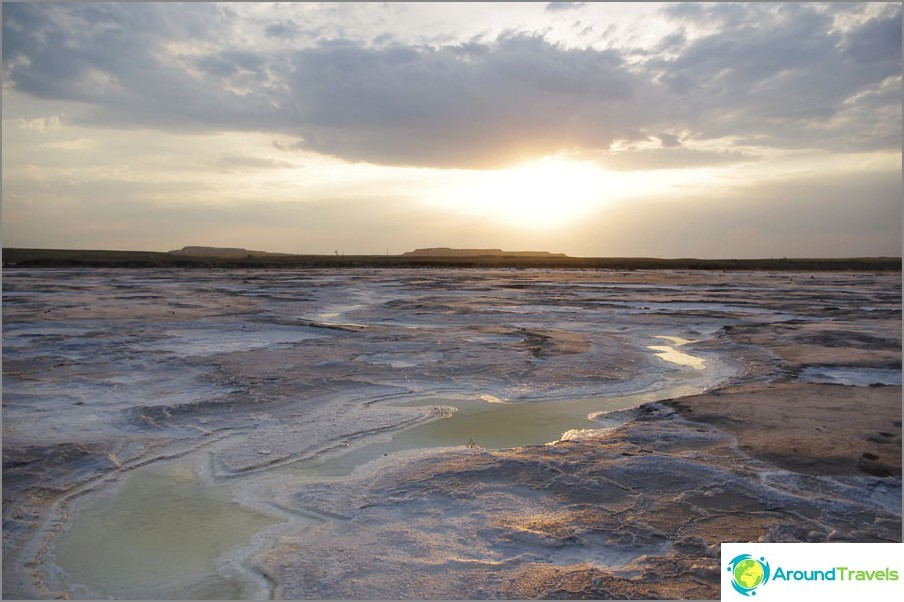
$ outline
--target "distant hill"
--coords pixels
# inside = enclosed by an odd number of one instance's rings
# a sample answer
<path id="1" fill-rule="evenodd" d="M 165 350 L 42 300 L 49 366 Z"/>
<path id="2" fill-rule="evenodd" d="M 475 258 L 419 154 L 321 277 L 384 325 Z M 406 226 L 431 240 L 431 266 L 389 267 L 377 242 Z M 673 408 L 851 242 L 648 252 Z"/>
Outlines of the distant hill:
<path id="1" fill-rule="evenodd" d="M 258 257 L 273 256 L 284 256 L 288 254 L 249 250 L 242 248 L 229 248 L 198 246 L 186 246 L 181 249 L 169 251 L 170 254 L 183 256 L 196 257 L 210 257 L 233 258 Z"/>
<path id="2" fill-rule="evenodd" d="M 437 248 L 425 248 L 403 253 L 402 256 L 413 257 L 535 257 L 539 258 L 544 257 L 567 257 L 562 253 L 552 253 L 545 251 L 504 251 L 500 249 L 457 249 L 442 247 Z"/>
<path id="3" fill-rule="evenodd" d="M 176 252 L 128 251 L 66 249 L 2 248 L 2 268 L 88 267 L 145 268 L 311 269 L 372 268 L 517 268 L 627 270 L 709 270 L 888 271 L 902 272 L 901 257 L 818 258 L 702 259 L 686 258 L 672 259 L 633 257 L 570 257 L 560 254 L 538 253 L 508 253 L 498 250 L 464 249 L 454 250 L 461 255 L 449 255 L 452 249 L 422 249 L 403 255 L 310 255 L 255 252 L 242 249 L 219 249 L 215 247 L 190 247 Z M 427 251 L 443 253 L 435 255 L 415 255 Z M 210 255 L 222 250 L 228 254 Z"/>

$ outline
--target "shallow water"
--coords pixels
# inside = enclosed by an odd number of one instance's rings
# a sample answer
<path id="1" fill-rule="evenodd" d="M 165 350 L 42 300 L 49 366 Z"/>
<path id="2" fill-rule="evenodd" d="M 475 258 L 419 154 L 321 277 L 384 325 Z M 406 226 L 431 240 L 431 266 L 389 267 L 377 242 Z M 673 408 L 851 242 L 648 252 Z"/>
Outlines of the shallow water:
<path id="1" fill-rule="evenodd" d="M 801 371 L 798 378 L 802 382 L 839 384 L 853 386 L 887 385 L 902 386 L 902 369 L 893 369 L 862 367 L 828 366 L 818 366 L 816 367 L 808 367 Z"/>
<path id="2" fill-rule="evenodd" d="M 380 441 L 351 449 L 344 453 L 294 465 L 290 469 L 293 474 L 312 477 L 327 477 L 348 476 L 360 467 L 400 451 L 446 447 L 468 446 L 495 449 L 550 443 L 559 440 L 567 431 L 610 428 L 618 423 L 606 419 L 606 414 L 636 407 L 643 403 L 697 394 L 705 389 L 698 383 L 689 383 L 631 395 L 606 398 L 586 398 L 508 403 L 491 402 L 478 398 L 411 401 L 391 404 L 403 407 L 422 407 L 426 405 L 437 405 L 454 410 L 448 416 L 385 436 Z"/>
<path id="3" fill-rule="evenodd" d="M 72 592 L 86 596 L 99 595 L 212 599 L 246 598 L 262 585 L 243 571 L 225 574 L 217 560 L 248 543 L 253 535 L 277 523 L 276 519 L 234 501 L 240 497 L 248 500 L 248 492 L 257 489 L 253 483 L 286 485 L 286 479 L 346 477 L 397 452 L 467 445 L 495 449 L 554 442 L 569 431 L 604 427 L 598 418 L 648 402 L 695 394 L 727 378 L 731 371 L 723 364 L 720 371 L 685 370 L 670 374 L 669 386 L 630 395 L 508 403 L 489 395 L 467 398 L 409 400 L 382 402 L 397 407 L 437 406 L 455 409 L 444 417 L 380 437 L 376 441 L 252 475 L 217 482 L 198 476 L 199 467 L 186 460 L 147 467 L 128 475 L 112 496 L 104 495 L 76 510 L 71 526 L 55 540 L 52 559 Z"/>
<path id="4" fill-rule="evenodd" d="M 75 510 L 77 518 L 54 542 L 52 561 L 62 568 L 71 591 L 78 596 L 111 596 L 119 598 L 167 599 L 240 599 L 256 594 L 254 584 L 217 570 L 218 559 L 248 542 L 253 535 L 278 522 L 275 518 L 242 506 L 234 500 L 231 488 L 203 483 L 188 460 L 150 466 L 127 475 L 111 496 L 95 496 Z"/>
<path id="5" fill-rule="evenodd" d="M 704 370 L 706 362 L 704 358 L 696 356 L 680 351 L 676 348 L 695 342 L 684 338 L 672 336 L 656 336 L 655 338 L 666 340 L 672 343 L 672 346 L 662 345 L 650 345 L 646 347 L 655 352 L 657 357 L 665 361 L 682 366 L 687 366 L 699 370 Z"/>

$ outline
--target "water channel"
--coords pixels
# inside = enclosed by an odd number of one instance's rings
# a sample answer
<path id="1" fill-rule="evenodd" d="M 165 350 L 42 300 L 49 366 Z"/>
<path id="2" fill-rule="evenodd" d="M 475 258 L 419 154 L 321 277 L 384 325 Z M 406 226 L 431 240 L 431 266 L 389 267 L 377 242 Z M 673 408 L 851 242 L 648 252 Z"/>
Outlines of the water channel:
<path id="1" fill-rule="evenodd" d="M 692 341 L 675 337 L 661 337 L 672 344 L 648 347 L 671 366 L 659 388 L 626 395 L 509 403 L 487 396 L 472 398 L 405 398 L 378 402 L 407 407 L 437 406 L 445 410 L 436 414 L 443 417 L 373 438 L 361 444 L 251 474 L 226 479 L 214 477 L 211 462 L 215 449 L 201 450 L 180 459 L 152 464 L 127 473 L 112 489 L 93 492 L 71 503 L 69 524 L 52 540 L 49 555 L 49 579 L 76 597 L 235 599 L 269 597 L 269 583 L 242 562 L 276 534 L 317 524 L 329 519 L 301 513 L 285 514 L 261 501 L 249 502 L 248 491 L 262 492 L 270 485 L 295 482 L 302 488 L 305 481 L 348 478 L 394 459 L 394 454 L 432 448 L 471 446 L 495 449 L 553 442 L 562 438 L 617 425 L 625 416 L 619 412 L 649 402 L 692 395 L 721 384 L 733 374 L 733 367 L 714 357 L 697 356 L 675 349 Z"/>

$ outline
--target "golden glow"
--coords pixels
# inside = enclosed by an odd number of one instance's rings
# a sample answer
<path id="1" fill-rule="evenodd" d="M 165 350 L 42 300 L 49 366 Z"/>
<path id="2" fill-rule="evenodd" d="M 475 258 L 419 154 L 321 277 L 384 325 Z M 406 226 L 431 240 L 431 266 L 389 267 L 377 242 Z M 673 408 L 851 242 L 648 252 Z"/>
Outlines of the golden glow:
<path id="1" fill-rule="evenodd" d="M 520 227 L 535 228 L 547 228 L 567 225 L 590 213 L 614 194 L 620 193 L 617 182 L 592 162 L 577 162 L 548 157 L 515 168 L 485 172 L 475 172 L 462 180 L 461 184 L 434 196 L 432 200 L 439 204 L 491 218 L 495 221 Z"/>
<path id="2" fill-rule="evenodd" d="M 679 351 L 673 347 L 678 347 L 697 341 L 694 341 L 672 336 L 657 336 L 653 338 L 663 339 L 672 342 L 674 346 L 648 346 L 648 349 L 657 352 L 655 355 L 668 362 L 680 365 L 689 366 L 695 369 L 701 370 L 705 368 L 705 359 Z"/>
<path id="3" fill-rule="evenodd" d="M 664 198 L 687 191 L 685 187 L 713 181 L 714 169 L 657 170 L 654 175 L 647 171 L 608 171 L 592 161 L 571 160 L 557 156 L 550 156 L 514 168 L 483 172 L 477 171 L 446 170 L 443 186 L 434 186 L 434 192 L 423 197 L 425 202 L 489 219 L 501 225 L 522 229 L 546 230 L 567 227 L 625 200 L 635 198 Z"/>

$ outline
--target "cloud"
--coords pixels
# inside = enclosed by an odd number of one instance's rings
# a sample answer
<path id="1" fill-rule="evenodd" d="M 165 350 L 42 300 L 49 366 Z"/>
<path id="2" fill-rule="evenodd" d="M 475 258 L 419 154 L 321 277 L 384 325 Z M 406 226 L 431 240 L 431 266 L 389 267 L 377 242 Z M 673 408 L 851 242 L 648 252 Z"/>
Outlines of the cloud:
<path id="1" fill-rule="evenodd" d="M 508 35 L 490 44 L 474 43 L 435 49 L 397 46 L 377 50 L 350 43 L 337 42 L 298 52 L 292 57 L 291 98 L 304 148 L 349 159 L 401 165 L 426 165 L 446 167 L 487 167 L 509 164 L 522 158 L 554 153 L 564 146 L 607 146 L 617 138 L 635 138 L 641 115 L 632 115 L 631 105 L 641 84 L 623 66 L 618 54 L 606 51 L 563 49 L 535 36 Z"/>
<path id="2" fill-rule="evenodd" d="M 902 41 L 901 20 L 900 11 L 898 14 L 870 19 L 860 28 L 855 30 L 845 38 L 844 51 L 856 61 L 861 64 L 884 63 L 897 54 L 900 58 Z"/>
<path id="3" fill-rule="evenodd" d="M 675 148 L 681 146 L 681 142 L 680 137 L 676 135 L 663 132 L 658 136 L 663 147 L 668 148 Z"/>
<path id="4" fill-rule="evenodd" d="M 713 194 L 694 190 L 686 198 L 646 199 L 621 205 L 584 220 L 583 229 L 571 233 L 575 239 L 599 241 L 593 253 L 602 256 L 631 256 L 740 258 L 901 256 L 902 190 L 900 171 L 835 174 L 789 179 L 781 178 L 736 186 L 732 191 Z"/>
<path id="5" fill-rule="evenodd" d="M 31 119 L 18 118 L 15 122 L 19 129 L 35 131 L 42 133 L 59 128 L 62 122 L 61 117 L 57 115 L 46 117 L 42 117 Z"/>
<path id="6" fill-rule="evenodd" d="M 583 7 L 586 3 L 582 2 L 550 2 L 545 6 L 545 11 L 549 12 L 553 12 L 566 11 L 576 9 Z"/>
<path id="7" fill-rule="evenodd" d="M 84 150 L 96 147 L 96 143 L 94 140 L 86 138 L 79 138 L 79 139 L 60 141 L 46 144 L 45 146 L 52 149 L 69 151 L 74 150 Z"/>
<path id="8" fill-rule="evenodd" d="M 541 33 L 511 31 L 490 39 L 425 44 L 401 43 L 377 30 L 355 40 L 332 37 L 301 45 L 291 41 L 314 36 L 299 19 L 280 18 L 248 25 L 234 7 L 200 3 L 171 7 L 161 4 L 11 4 L 3 6 L 3 69 L 7 84 L 36 98 L 77 102 L 85 109 L 67 114 L 67 123 L 118 128 L 152 128 L 183 132 L 258 131 L 293 139 L 297 148 L 375 164 L 488 169 L 558 152 L 605 152 L 615 140 L 639 141 L 658 136 L 665 148 L 680 142 L 661 132 L 686 132 L 697 141 L 734 139 L 742 146 L 819 149 L 840 152 L 900 149 L 901 119 L 901 60 L 901 5 L 892 5 L 843 29 L 834 26 L 845 7 L 803 5 L 676 4 L 660 11 L 672 31 L 658 47 L 594 49 L 553 43 Z M 704 155 L 659 153 L 664 158 L 705 159 Z M 692 37 L 683 30 L 691 24 L 702 29 Z M 568 10 L 553 2 L 546 10 Z M 377 46 L 359 40 L 382 40 Z"/>
<path id="9" fill-rule="evenodd" d="M 606 169 L 623 171 L 669 169 L 677 169 L 749 162 L 759 160 L 758 156 L 738 151 L 721 151 L 697 150 L 676 146 L 655 149 L 635 150 L 601 154 L 596 157 L 596 161 Z"/>
<path id="10" fill-rule="evenodd" d="M 845 33 L 834 28 L 833 15 L 796 4 L 744 6 L 716 4 L 671 6 L 666 12 L 675 18 L 721 24 L 719 29 L 686 45 L 675 58 L 655 57 L 645 65 L 671 93 L 675 107 L 673 115 L 687 128 L 701 133 L 705 137 L 732 136 L 756 138 L 757 144 L 782 148 L 816 147 L 831 151 L 892 149 L 901 147 L 880 134 L 865 140 L 859 104 L 850 100 L 861 94 L 880 90 L 888 77 L 901 76 L 900 5 L 893 12 L 872 19 Z M 900 109 L 885 113 L 881 129 L 901 133 Z M 901 106 L 900 90 L 896 99 L 886 98 L 886 107 Z"/>
<path id="11" fill-rule="evenodd" d="M 294 163 L 270 158 L 253 156 L 224 155 L 216 158 L 208 163 L 212 167 L 229 171 L 249 171 L 266 170 L 295 169 L 303 166 Z"/>
<path id="12" fill-rule="evenodd" d="M 286 38 L 291 39 L 297 37 L 300 32 L 299 26 L 294 22 L 290 20 L 284 20 L 265 26 L 264 31 L 267 36 L 273 38 Z"/>

